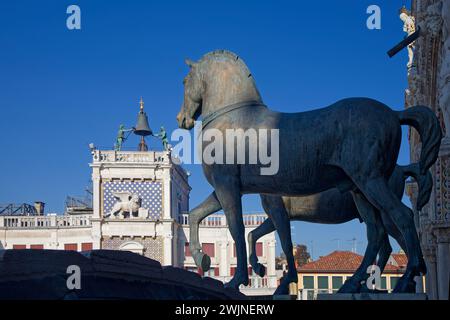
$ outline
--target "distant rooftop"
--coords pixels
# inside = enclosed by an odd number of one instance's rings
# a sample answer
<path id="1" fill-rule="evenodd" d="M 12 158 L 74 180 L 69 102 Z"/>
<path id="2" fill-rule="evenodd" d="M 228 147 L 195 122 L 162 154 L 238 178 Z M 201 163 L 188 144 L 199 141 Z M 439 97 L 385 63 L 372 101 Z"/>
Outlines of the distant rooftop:
<path id="1" fill-rule="evenodd" d="M 310 262 L 302 266 L 297 268 L 299 273 L 354 273 L 361 263 L 364 257 L 351 251 L 335 251 L 327 255 L 319 258 L 318 260 Z M 403 273 L 407 263 L 407 258 L 405 254 L 398 253 L 400 254 L 392 254 L 387 264 L 384 272 L 397 273 Z"/>

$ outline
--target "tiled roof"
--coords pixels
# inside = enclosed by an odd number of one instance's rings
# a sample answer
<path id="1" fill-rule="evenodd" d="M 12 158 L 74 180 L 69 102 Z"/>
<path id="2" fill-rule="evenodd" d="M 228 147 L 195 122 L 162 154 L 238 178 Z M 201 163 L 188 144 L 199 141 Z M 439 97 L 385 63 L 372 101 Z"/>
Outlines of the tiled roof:
<path id="1" fill-rule="evenodd" d="M 396 254 L 391 254 L 392 257 L 396 262 L 399 267 L 406 267 L 408 260 L 405 254 L 403 253 L 398 253 Z"/>
<path id="2" fill-rule="evenodd" d="M 313 273 L 315 272 L 322 273 L 326 272 L 331 273 L 354 273 L 361 263 L 363 258 L 361 255 L 348 251 L 335 251 L 330 254 L 319 258 L 318 260 L 310 262 L 302 266 L 297 268 L 298 272 L 303 273 Z M 392 264 L 386 264 L 385 272 L 392 272 L 397 273 L 402 271 L 405 264 L 406 266 L 407 259 L 404 254 L 394 254 L 393 257 L 398 263 L 399 267 Z"/>

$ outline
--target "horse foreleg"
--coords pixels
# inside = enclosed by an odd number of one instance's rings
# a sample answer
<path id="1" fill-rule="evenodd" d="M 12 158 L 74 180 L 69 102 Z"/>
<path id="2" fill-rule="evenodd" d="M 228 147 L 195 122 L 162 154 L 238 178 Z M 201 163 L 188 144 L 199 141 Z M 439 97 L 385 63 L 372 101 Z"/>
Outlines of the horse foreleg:
<path id="1" fill-rule="evenodd" d="M 217 197 L 224 211 L 228 225 L 229 231 L 235 243 L 236 247 L 237 266 L 235 274 L 229 283 L 226 284 L 227 287 L 238 289 L 241 284 L 246 286 L 249 282 L 248 278 L 246 246 L 245 237 L 245 227 L 243 222 L 241 196 L 239 185 L 239 179 L 233 176 L 227 176 L 229 175 L 215 177 L 214 186 Z"/>
<path id="2" fill-rule="evenodd" d="M 262 277 L 264 276 L 266 271 L 264 266 L 258 262 L 258 258 L 256 254 L 256 241 L 265 235 L 270 233 L 276 230 L 273 224 L 271 219 L 266 219 L 263 223 L 253 230 L 248 234 L 249 256 L 249 261 L 255 273 Z"/>
<path id="3" fill-rule="evenodd" d="M 216 196 L 215 192 L 213 192 L 202 203 L 189 212 L 189 217 L 190 239 L 190 250 L 193 258 L 197 266 L 201 268 L 204 272 L 209 270 L 211 261 L 209 256 L 201 252 L 201 245 L 199 239 L 199 226 L 202 220 L 208 216 L 218 211 L 222 208 Z"/>

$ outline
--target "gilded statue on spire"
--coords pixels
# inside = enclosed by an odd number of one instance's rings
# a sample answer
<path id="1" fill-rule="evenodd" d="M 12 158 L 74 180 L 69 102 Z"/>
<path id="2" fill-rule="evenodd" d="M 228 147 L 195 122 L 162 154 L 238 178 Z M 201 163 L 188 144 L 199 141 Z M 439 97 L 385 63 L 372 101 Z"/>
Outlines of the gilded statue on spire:
<path id="1" fill-rule="evenodd" d="M 408 11 L 404 5 L 400 10 L 400 18 L 403 22 L 403 31 L 407 33 L 407 37 L 411 35 L 416 31 L 415 18 L 414 18 L 409 10 Z M 408 61 L 407 65 L 408 69 L 411 69 L 413 65 L 414 54 L 414 50 L 415 46 L 413 41 L 412 43 L 408 44 L 407 48 L 408 52 Z"/>

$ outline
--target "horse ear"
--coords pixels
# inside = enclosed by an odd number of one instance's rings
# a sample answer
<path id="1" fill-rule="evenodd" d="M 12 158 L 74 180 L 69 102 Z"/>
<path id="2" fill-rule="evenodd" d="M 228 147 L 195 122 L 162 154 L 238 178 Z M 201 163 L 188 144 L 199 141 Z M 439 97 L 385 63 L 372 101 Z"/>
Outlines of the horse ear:
<path id="1" fill-rule="evenodd" d="M 195 66 L 196 63 L 192 60 L 188 58 L 187 59 L 186 57 L 185 62 L 191 69 L 194 65 Z"/>

